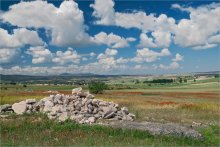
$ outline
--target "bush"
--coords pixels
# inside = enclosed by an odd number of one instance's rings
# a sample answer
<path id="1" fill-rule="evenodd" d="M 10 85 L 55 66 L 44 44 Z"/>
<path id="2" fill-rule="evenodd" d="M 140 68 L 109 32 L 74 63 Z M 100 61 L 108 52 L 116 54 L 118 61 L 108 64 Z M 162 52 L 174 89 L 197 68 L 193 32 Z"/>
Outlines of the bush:
<path id="1" fill-rule="evenodd" d="M 97 81 L 89 83 L 88 87 L 90 92 L 96 94 L 101 93 L 99 94 L 104 93 L 102 92 L 108 88 L 108 87 L 104 82 Z"/>

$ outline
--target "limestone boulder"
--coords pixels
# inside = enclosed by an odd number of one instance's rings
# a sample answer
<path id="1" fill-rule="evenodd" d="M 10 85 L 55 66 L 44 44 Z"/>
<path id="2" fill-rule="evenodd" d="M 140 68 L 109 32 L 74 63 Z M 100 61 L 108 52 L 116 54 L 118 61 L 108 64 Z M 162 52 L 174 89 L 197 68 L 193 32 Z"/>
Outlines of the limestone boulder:
<path id="1" fill-rule="evenodd" d="M 26 101 L 22 101 L 18 103 L 14 103 L 12 106 L 13 111 L 17 114 L 21 114 L 25 113 L 26 109 L 27 111 L 27 106 Z"/>

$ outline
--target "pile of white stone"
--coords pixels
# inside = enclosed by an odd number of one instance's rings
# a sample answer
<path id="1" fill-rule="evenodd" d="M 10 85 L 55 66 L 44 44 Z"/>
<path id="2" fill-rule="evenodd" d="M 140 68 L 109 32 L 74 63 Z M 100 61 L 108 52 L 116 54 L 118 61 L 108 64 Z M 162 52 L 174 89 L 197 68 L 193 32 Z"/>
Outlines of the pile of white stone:
<path id="1" fill-rule="evenodd" d="M 96 99 L 94 99 L 94 96 L 88 92 L 83 92 L 81 88 L 77 88 L 72 90 L 72 95 L 67 95 L 61 94 L 51 95 L 40 100 L 39 102 L 34 99 L 28 99 L 12 105 L 7 104 L 0 106 L 0 112 L 10 112 L 12 111 L 18 114 L 37 112 L 42 112 L 47 114 L 48 118 L 57 120 L 62 122 L 68 119 L 75 121 L 82 124 L 88 124 L 95 123 L 97 119 L 109 119 L 118 120 L 133 121 L 136 115 L 129 113 L 127 108 L 125 107 L 120 108 L 118 104 L 112 102 L 108 102 Z"/>

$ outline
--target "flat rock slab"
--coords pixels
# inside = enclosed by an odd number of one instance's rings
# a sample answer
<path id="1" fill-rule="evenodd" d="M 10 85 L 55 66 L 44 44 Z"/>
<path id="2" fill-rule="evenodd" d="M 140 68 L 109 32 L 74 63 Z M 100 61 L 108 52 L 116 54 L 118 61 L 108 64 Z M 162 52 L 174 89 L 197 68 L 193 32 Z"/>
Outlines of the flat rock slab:
<path id="1" fill-rule="evenodd" d="M 154 135 L 171 135 L 181 137 L 188 137 L 198 139 L 202 139 L 202 135 L 197 131 L 189 127 L 181 126 L 177 124 L 171 123 L 161 124 L 163 123 L 145 122 L 140 122 L 118 121 L 110 121 L 112 122 L 105 123 L 102 125 L 112 126 L 110 127 L 119 128 L 134 129 L 138 130 L 147 131 Z"/>
<path id="2" fill-rule="evenodd" d="M 27 109 L 26 102 L 24 101 L 22 101 L 18 103 L 14 103 L 12 106 L 12 108 L 16 114 L 23 114 L 26 110 Z"/>

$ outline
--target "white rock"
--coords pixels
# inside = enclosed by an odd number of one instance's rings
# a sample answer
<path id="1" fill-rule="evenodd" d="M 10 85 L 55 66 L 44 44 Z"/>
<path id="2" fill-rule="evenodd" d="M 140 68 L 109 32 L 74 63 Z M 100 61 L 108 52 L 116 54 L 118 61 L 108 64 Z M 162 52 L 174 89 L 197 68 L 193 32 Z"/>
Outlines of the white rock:
<path id="1" fill-rule="evenodd" d="M 99 106 L 108 106 L 108 102 L 102 101 L 100 101 L 99 104 Z"/>
<path id="2" fill-rule="evenodd" d="M 128 108 L 126 107 L 122 107 L 121 110 L 126 114 L 130 113 L 128 112 Z"/>
<path id="3" fill-rule="evenodd" d="M 27 109 L 26 102 L 24 101 L 22 101 L 18 103 L 14 103 L 12 106 L 13 111 L 17 114 L 23 114 L 26 110 Z"/>
<path id="4" fill-rule="evenodd" d="M 89 99 L 85 98 L 82 100 L 82 105 L 85 105 L 88 100 Z"/>
<path id="5" fill-rule="evenodd" d="M 68 113 L 66 112 L 64 112 L 59 116 L 58 120 L 61 122 L 63 122 L 69 118 L 68 115 Z"/>
<path id="6" fill-rule="evenodd" d="M 62 105 L 56 105 L 51 108 L 51 112 L 56 113 L 61 113 L 62 111 Z"/>
<path id="7" fill-rule="evenodd" d="M 108 115 L 111 114 L 111 116 L 113 112 L 114 113 L 118 110 L 116 108 L 112 107 L 102 107 L 103 112 L 102 115 L 103 118 Z"/>
<path id="8" fill-rule="evenodd" d="M 28 110 L 32 110 L 33 108 L 34 107 L 30 104 L 27 104 L 27 108 Z"/>
<path id="9" fill-rule="evenodd" d="M 46 112 L 50 112 L 51 111 L 53 106 L 54 106 L 53 102 L 52 102 L 48 100 L 46 102 L 45 100 L 44 107 L 43 111 Z"/>
<path id="10" fill-rule="evenodd" d="M 79 88 L 72 89 L 72 94 L 77 94 L 81 92 L 82 90 L 82 88 L 81 87 L 77 87 Z"/>
<path id="11" fill-rule="evenodd" d="M 129 113 L 128 116 L 130 116 L 133 120 L 135 117 L 135 115 L 131 113 Z"/>
<path id="12" fill-rule="evenodd" d="M 70 116 L 70 119 L 78 122 L 78 121 L 82 120 L 84 116 L 81 114 L 77 115 L 74 115 Z"/>
<path id="13" fill-rule="evenodd" d="M 36 102 L 36 99 L 26 99 L 26 103 L 28 104 L 32 104 Z"/>
<path id="14" fill-rule="evenodd" d="M 101 115 L 100 114 L 96 114 L 93 116 L 97 119 L 101 117 Z"/>
<path id="15" fill-rule="evenodd" d="M 94 95 L 90 94 L 89 94 L 85 97 L 88 99 L 93 99 L 94 97 Z"/>
<path id="16" fill-rule="evenodd" d="M 108 119 L 113 117 L 115 114 L 115 112 L 112 112 L 104 116 L 104 118 Z"/>

